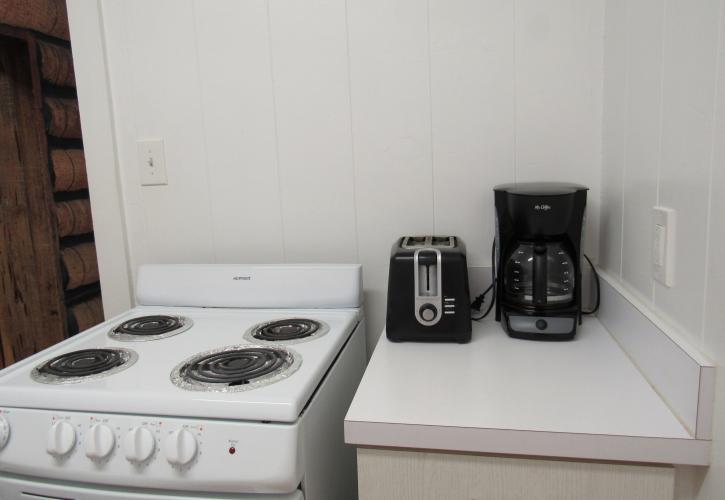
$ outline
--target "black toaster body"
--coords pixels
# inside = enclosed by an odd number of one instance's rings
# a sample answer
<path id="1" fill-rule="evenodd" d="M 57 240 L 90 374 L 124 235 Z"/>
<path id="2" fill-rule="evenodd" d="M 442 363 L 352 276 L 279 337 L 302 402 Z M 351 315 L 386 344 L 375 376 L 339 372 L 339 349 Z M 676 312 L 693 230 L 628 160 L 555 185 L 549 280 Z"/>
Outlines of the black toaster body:
<path id="1" fill-rule="evenodd" d="M 465 246 L 459 237 L 423 236 L 401 237 L 393 246 L 390 259 L 387 302 L 386 332 L 387 338 L 393 341 L 469 342 L 471 338 L 471 318 L 469 285 Z"/>

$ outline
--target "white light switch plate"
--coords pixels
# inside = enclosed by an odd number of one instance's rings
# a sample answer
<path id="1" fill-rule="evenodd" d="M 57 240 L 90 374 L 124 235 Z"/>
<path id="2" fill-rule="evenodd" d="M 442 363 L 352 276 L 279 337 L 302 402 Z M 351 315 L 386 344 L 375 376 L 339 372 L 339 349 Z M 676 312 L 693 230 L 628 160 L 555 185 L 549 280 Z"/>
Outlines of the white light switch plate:
<path id="1" fill-rule="evenodd" d="M 669 208 L 656 206 L 653 209 L 653 231 L 652 252 L 653 274 L 654 279 L 668 287 L 674 286 L 675 259 L 675 211 Z"/>
<path id="2" fill-rule="evenodd" d="M 137 140 L 138 157 L 140 172 L 140 182 L 142 186 L 155 185 L 168 185 L 165 163 L 163 143 L 163 139 L 149 139 L 147 140 Z"/>

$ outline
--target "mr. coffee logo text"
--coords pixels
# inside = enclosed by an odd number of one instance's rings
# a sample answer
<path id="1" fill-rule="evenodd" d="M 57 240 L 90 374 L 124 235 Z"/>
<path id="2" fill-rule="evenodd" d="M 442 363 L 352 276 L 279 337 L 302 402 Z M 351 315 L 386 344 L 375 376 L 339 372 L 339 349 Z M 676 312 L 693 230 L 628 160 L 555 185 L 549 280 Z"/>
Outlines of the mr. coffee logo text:
<path id="1" fill-rule="evenodd" d="M 549 211 L 551 210 L 551 206 L 547 204 L 538 204 L 534 206 L 534 209 L 538 211 Z"/>
<path id="2" fill-rule="evenodd" d="M 251 280 L 251 276 L 233 276 L 233 280 L 238 281 L 242 281 L 240 280 L 246 281 Z"/>

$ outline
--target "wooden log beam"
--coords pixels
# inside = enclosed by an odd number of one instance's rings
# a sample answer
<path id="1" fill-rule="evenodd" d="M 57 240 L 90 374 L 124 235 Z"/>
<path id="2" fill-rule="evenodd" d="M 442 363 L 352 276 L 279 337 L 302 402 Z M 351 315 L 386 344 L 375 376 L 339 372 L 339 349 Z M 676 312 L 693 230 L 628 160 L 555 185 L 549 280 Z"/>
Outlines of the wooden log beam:
<path id="1" fill-rule="evenodd" d="M 89 199 L 78 199 L 76 200 L 63 201 L 56 203 L 56 215 L 58 226 L 58 232 L 60 237 L 85 234 L 93 232 L 93 227 L 90 202 Z"/>
<path id="2" fill-rule="evenodd" d="M 70 307 L 68 317 L 69 329 L 69 333 L 73 334 L 84 331 L 104 321 L 104 316 L 101 297 L 97 296 Z"/>
<path id="3" fill-rule="evenodd" d="M 72 54 L 70 49 L 55 44 L 39 41 L 37 43 L 40 55 L 41 75 L 44 80 L 54 85 L 75 87 L 75 78 L 73 64 Z"/>
<path id="4" fill-rule="evenodd" d="M 49 135 L 61 138 L 78 139 L 82 137 L 81 131 L 80 118 L 78 103 L 76 99 L 52 98 L 44 98 L 46 127 Z"/>
<path id="5" fill-rule="evenodd" d="M 54 189 L 56 192 L 63 191 L 76 191 L 88 188 L 85 159 L 83 150 L 79 149 L 56 149 L 51 151 L 51 161 L 54 177 Z"/>
<path id="6" fill-rule="evenodd" d="M 76 245 L 61 249 L 61 257 L 63 265 L 66 271 L 66 278 L 65 289 L 70 290 L 99 281 L 99 275 L 96 252 L 96 248 L 94 243 L 83 243 Z"/>
<path id="7" fill-rule="evenodd" d="M 69 41 L 70 39 L 68 20 L 65 0 L 0 0 L 0 23 L 36 31 L 54 37 Z"/>

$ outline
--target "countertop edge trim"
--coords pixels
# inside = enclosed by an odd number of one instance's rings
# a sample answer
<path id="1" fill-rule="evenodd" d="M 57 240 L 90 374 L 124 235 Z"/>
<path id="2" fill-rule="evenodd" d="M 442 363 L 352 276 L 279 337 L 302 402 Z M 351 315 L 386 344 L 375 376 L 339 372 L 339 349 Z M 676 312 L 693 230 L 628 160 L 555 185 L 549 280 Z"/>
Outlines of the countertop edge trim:
<path id="1" fill-rule="evenodd" d="M 549 457 L 561 459 L 576 459 L 703 466 L 710 464 L 711 441 L 700 439 L 583 434 L 540 431 L 452 427 L 397 423 L 367 422 L 346 420 L 344 426 L 346 443 L 358 446 L 423 449 L 446 452 L 461 452 Z"/>

